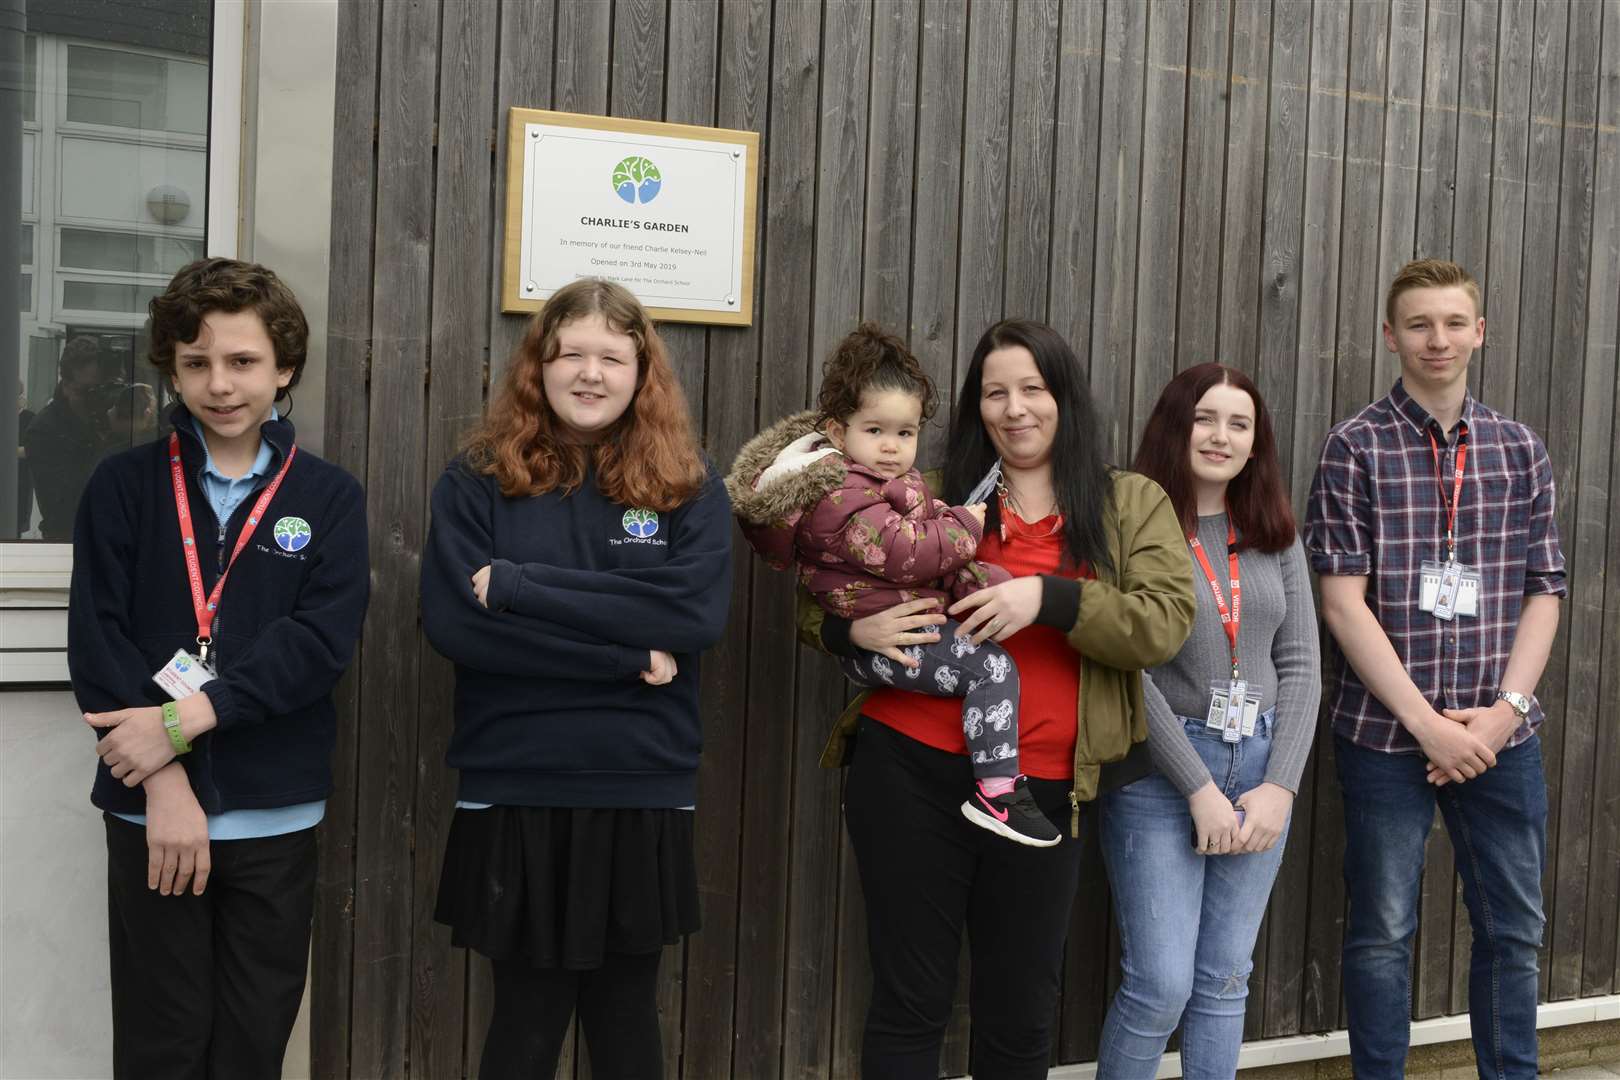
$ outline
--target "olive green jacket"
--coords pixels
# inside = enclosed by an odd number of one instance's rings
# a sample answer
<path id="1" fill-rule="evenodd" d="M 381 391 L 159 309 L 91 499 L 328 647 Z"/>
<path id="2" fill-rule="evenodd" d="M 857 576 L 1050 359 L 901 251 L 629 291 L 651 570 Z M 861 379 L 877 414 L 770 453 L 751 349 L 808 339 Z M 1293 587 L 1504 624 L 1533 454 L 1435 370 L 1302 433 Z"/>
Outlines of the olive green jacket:
<path id="1" fill-rule="evenodd" d="M 1191 562 L 1176 513 L 1161 487 L 1139 474 L 1121 471 L 1114 474 L 1113 504 L 1109 512 L 1109 553 L 1113 569 L 1080 582 L 1079 615 L 1066 637 L 1081 659 L 1070 830 L 1078 834 L 1079 803 L 1096 798 L 1101 766 L 1120 760 L 1149 734 L 1140 671 L 1166 662 L 1177 654 L 1191 630 L 1196 611 Z M 824 768 L 847 765 L 857 718 L 868 694 L 863 693 L 840 715 L 820 760 Z M 799 637 L 804 644 L 825 652 L 821 636 L 824 613 L 801 587 L 798 605 Z M 929 476 L 930 485 L 937 491 L 937 477 Z"/>

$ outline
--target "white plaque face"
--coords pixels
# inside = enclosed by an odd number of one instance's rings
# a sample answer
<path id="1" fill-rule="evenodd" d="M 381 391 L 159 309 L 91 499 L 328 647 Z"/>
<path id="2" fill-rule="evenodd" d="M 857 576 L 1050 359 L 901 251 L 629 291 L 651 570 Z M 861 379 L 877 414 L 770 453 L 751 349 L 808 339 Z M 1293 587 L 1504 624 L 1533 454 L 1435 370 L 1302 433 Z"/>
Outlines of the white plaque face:
<path id="1" fill-rule="evenodd" d="M 512 126 L 514 176 L 520 178 L 521 219 L 509 221 L 505 310 L 534 310 L 563 285 L 585 277 L 603 277 L 626 286 L 660 319 L 747 324 L 751 319 L 753 189 L 758 141 L 725 137 L 751 134 L 650 123 L 515 110 Z M 653 128 L 695 132 L 695 136 L 667 134 Z M 509 247 L 516 241 L 516 260 Z"/>

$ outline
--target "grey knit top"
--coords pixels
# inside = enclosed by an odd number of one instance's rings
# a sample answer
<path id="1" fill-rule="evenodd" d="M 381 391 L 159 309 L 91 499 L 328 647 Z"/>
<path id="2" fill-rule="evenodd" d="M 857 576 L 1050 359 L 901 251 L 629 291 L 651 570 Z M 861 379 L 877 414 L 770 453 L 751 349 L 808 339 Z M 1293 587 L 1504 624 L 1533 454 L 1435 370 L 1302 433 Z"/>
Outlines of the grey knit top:
<path id="1" fill-rule="evenodd" d="M 1270 554 L 1247 548 L 1239 554 L 1242 601 L 1239 653 L 1242 677 L 1262 695 L 1261 713 L 1276 706 L 1275 728 L 1265 779 L 1296 793 L 1316 729 L 1321 686 L 1318 628 L 1303 547 L 1298 538 L 1289 550 Z M 1212 682 L 1230 678 L 1230 646 L 1205 575 L 1189 549 L 1188 558 L 1193 561 L 1198 609 L 1192 632 L 1178 655 L 1166 664 L 1143 673 L 1149 725 L 1149 746 L 1155 766 L 1187 797 L 1213 779 L 1188 737 L 1181 717 L 1203 718 L 1208 712 Z M 1227 518 L 1225 513 L 1198 517 L 1198 535 L 1230 605 L 1227 581 Z"/>

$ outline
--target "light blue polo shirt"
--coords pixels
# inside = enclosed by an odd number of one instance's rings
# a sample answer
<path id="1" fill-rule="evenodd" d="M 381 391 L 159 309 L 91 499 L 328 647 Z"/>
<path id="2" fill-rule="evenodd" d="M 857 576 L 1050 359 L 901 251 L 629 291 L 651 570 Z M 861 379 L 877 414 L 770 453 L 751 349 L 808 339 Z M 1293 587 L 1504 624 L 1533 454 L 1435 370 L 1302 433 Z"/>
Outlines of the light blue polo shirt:
<path id="1" fill-rule="evenodd" d="M 316 826 L 324 817 L 325 799 L 282 807 L 234 810 L 206 816 L 210 841 L 260 838 L 287 834 Z M 202 473 L 203 492 L 213 510 L 218 528 L 224 524 L 252 491 L 258 479 L 269 473 L 273 455 L 270 444 L 261 438 L 259 450 L 251 469 L 241 478 L 224 477 L 216 468 L 200 421 L 192 416 L 192 422 L 205 451 L 205 461 Z M 115 814 L 119 818 L 144 827 L 145 815 Z M 270 420 L 278 419 L 278 412 L 272 408 Z"/>

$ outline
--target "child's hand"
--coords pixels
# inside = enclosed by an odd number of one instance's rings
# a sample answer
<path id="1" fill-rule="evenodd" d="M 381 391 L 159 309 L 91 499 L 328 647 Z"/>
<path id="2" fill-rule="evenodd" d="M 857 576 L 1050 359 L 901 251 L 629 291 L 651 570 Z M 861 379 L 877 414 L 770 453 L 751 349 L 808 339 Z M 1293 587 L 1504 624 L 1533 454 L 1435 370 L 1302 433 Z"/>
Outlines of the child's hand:
<path id="1" fill-rule="evenodd" d="M 982 528 L 984 524 L 987 511 L 987 503 L 983 502 L 969 504 L 964 507 L 969 513 L 973 515 L 980 527 Z"/>
<path id="2" fill-rule="evenodd" d="M 173 759 L 176 754 L 165 727 L 161 708 L 153 706 L 96 714 L 86 713 L 83 720 L 96 729 L 113 729 L 97 742 L 97 753 L 108 766 L 113 776 L 123 782 L 126 787 L 135 787 Z"/>
<path id="3" fill-rule="evenodd" d="M 148 888 L 166 895 L 183 895 L 189 882 L 194 895 L 200 895 L 204 892 L 211 868 L 207 821 L 183 768 L 176 765 L 153 775 L 146 789 L 147 800 Z"/>
<path id="4" fill-rule="evenodd" d="M 659 650 L 650 650 L 650 667 L 640 673 L 641 679 L 649 685 L 658 686 L 668 684 L 678 673 L 676 661 L 670 653 Z"/>
<path id="5" fill-rule="evenodd" d="M 480 605 L 488 608 L 487 594 L 492 566 L 486 565 L 478 570 L 472 575 L 471 580 L 475 597 Z"/>

